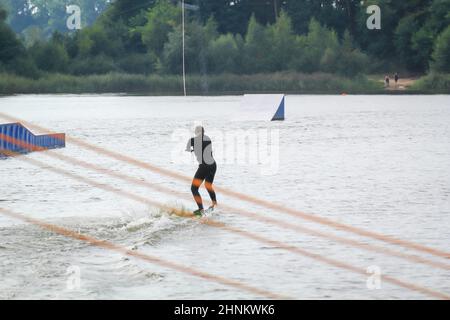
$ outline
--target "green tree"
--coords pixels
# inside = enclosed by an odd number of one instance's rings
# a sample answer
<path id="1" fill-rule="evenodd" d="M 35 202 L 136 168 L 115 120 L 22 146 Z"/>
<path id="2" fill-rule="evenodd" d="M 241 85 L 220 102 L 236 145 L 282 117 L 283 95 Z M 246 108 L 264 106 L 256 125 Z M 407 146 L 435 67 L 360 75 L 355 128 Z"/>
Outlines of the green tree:
<path id="1" fill-rule="evenodd" d="M 24 45 L 28 48 L 40 41 L 44 41 L 46 40 L 46 36 L 43 29 L 38 26 L 30 26 L 22 31 L 21 36 L 23 40 Z"/>
<path id="2" fill-rule="evenodd" d="M 228 34 L 219 36 L 216 40 L 211 41 L 210 46 L 208 52 L 208 60 L 210 61 L 211 71 L 215 73 L 239 73 L 241 66 L 239 62 L 241 53 L 238 43 L 235 38 L 232 34 L 228 33 Z"/>
<path id="3" fill-rule="evenodd" d="M 151 53 L 142 53 L 144 54 L 136 53 L 127 54 L 122 58 L 117 61 L 117 65 L 120 70 L 126 73 L 135 74 L 152 74 L 155 70 L 157 61 L 157 57 Z"/>
<path id="4" fill-rule="evenodd" d="M 5 10 L 0 7 L 0 63 L 4 64 L 8 64 L 17 57 L 24 54 L 25 50 L 22 44 L 19 40 L 16 35 L 10 27 L 6 24 L 7 14 L 6 10 Z"/>
<path id="5" fill-rule="evenodd" d="M 38 68 L 44 71 L 51 72 L 63 72 L 68 71 L 69 57 L 63 45 L 56 41 L 50 41 L 48 42 L 39 42 L 33 45 L 30 49 L 34 60 Z"/>
<path id="6" fill-rule="evenodd" d="M 38 77 L 38 71 L 32 60 L 27 53 L 24 46 L 19 40 L 13 30 L 6 24 L 7 14 L 6 10 L 5 10 L 0 7 L 0 71 L 5 71 L 25 76 L 34 77 Z"/>
<path id="7" fill-rule="evenodd" d="M 223 0 L 197 0 L 192 2 L 199 5 L 199 15 L 202 22 L 206 22 L 211 16 L 218 22 L 218 30 L 223 34 L 229 33 L 236 34 L 238 33 L 242 35 L 246 33 L 250 17 L 253 15 L 260 24 L 265 25 L 273 23 L 276 21 L 277 13 L 279 13 L 285 1 L 277 0 L 241 0 L 237 1 Z"/>
<path id="8" fill-rule="evenodd" d="M 346 76 L 351 77 L 365 72 L 368 68 L 370 61 L 369 57 L 358 49 L 354 44 L 354 40 L 349 31 L 345 31 L 343 36 L 342 43 L 338 51 L 339 53 L 339 57 L 337 62 L 335 71 L 340 74 Z"/>
<path id="9" fill-rule="evenodd" d="M 421 70 L 421 64 L 417 56 L 417 51 L 413 48 L 412 41 L 413 36 L 420 27 L 419 19 L 421 14 L 413 14 L 407 16 L 400 20 L 395 32 L 394 36 L 394 40 L 396 51 L 391 53 L 394 57 L 396 56 L 402 59 L 407 68 L 414 70 Z"/>
<path id="10" fill-rule="evenodd" d="M 141 12 L 143 10 L 147 10 L 153 7 L 158 0 L 116 0 L 113 4 L 109 11 L 110 16 L 113 21 L 122 20 L 127 24 L 129 23 L 131 19 Z"/>
<path id="11" fill-rule="evenodd" d="M 292 51 L 293 58 L 288 69 L 301 72 L 311 72 L 317 70 L 312 70 L 311 66 L 309 62 L 311 59 L 309 52 L 308 40 L 306 35 L 302 35 L 300 36 L 296 36 L 294 40 L 293 47 L 293 53 Z"/>
<path id="12" fill-rule="evenodd" d="M 158 64 L 157 67 L 161 73 L 180 74 L 182 71 L 182 58 L 183 60 L 182 51 L 182 38 L 181 27 L 177 26 L 173 31 L 168 34 L 168 41 L 164 45 L 164 49 Z M 185 41 L 189 41 L 189 35 L 186 35 Z"/>
<path id="13" fill-rule="evenodd" d="M 433 58 L 432 69 L 437 72 L 446 73 L 450 73 L 450 26 L 448 26 L 438 37 L 436 41 L 435 48 L 433 54 Z"/>
<path id="14" fill-rule="evenodd" d="M 406 65 L 408 69 L 423 72 L 427 71 L 429 68 L 429 63 L 432 55 L 434 43 L 436 39 L 436 35 L 426 26 L 424 26 L 412 35 L 411 42 L 411 47 L 414 52 L 414 59 L 412 59 L 412 64 Z"/>
<path id="15" fill-rule="evenodd" d="M 450 0 L 434 0 L 431 5 L 424 10 L 423 21 L 420 28 L 414 33 L 411 39 L 411 46 L 414 51 L 415 62 L 419 67 L 419 71 L 424 71 L 428 70 L 437 37 L 446 27 L 450 25 Z"/>
<path id="16" fill-rule="evenodd" d="M 213 19 L 210 19 L 206 25 L 201 25 L 198 21 L 193 21 L 186 24 L 185 45 L 185 53 L 186 71 L 189 73 L 200 74 L 206 74 L 208 65 L 208 49 L 210 46 L 210 42 L 217 36 L 217 32 L 215 29 L 215 23 Z M 168 36 L 169 40 L 165 45 L 160 61 L 160 68 L 162 72 L 174 73 L 179 74 L 182 70 L 182 33 L 181 26 L 177 26 Z"/>
<path id="17" fill-rule="evenodd" d="M 341 36 L 345 30 L 349 30 L 353 33 L 356 27 L 359 8 L 361 7 L 361 1 L 351 0 L 288 0 L 283 2 L 284 4 L 284 9 L 292 19 L 294 29 L 297 34 L 304 34 L 308 33 L 310 21 L 312 18 L 321 24 L 338 32 Z"/>
<path id="18" fill-rule="evenodd" d="M 121 57 L 124 53 L 133 51 L 133 47 L 128 45 L 128 47 L 125 42 L 129 39 L 129 31 L 128 29 L 121 20 L 114 23 L 108 20 L 103 17 L 92 26 L 84 29 L 75 34 L 73 37 L 66 37 L 68 52 L 71 57 L 81 56 L 83 57 L 101 55 L 113 57 Z"/>
<path id="19" fill-rule="evenodd" d="M 289 67 L 294 56 L 293 57 L 294 52 L 295 36 L 293 32 L 291 19 L 289 17 L 283 10 L 276 22 L 268 28 L 269 39 L 272 49 L 270 52 L 270 70 L 275 71 L 287 70 Z"/>
<path id="20" fill-rule="evenodd" d="M 181 12 L 179 8 L 165 0 L 158 0 L 155 5 L 155 6 L 150 9 L 147 14 L 147 23 L 142 28 L 138 29 L 140 31 L 143 43 L 145 44 L 148 50 L 159 56 L 160 56 L 164 48 L 164 44 L 168 41 L 168 34 L 174 30 L 181 22 Z"/>
<path id="21" fill-rule="evenodd" d="M 436 31 L 439 33 L 445 29 L 446 27 L 450 25 L 450 0 L 434 0 L 428 10 L 429 16 L 426 21 L 426 24 L 429 30 Z"/>
<path id="22" fill-rule="evenodd" d="M 305 61 L 306 62 L 305 71 L 310 72 L 318 71 L 324 68 L 327 69 L 333 62 L 336 58 L 335 56 L 339 47 L 338 37 L 336 32 L 320 25 L 320 23 L 314 19 L 312 19 L 309 26 L 309 32 L 306 38 Z"/>
<path id="23" fill-rule="evenodd" d="M 270 67 L 270 54 L 271 46 L 269 36 L 266 28 L 257 22 L 255 16 L 252 16 L 249 21 L 247 33 L 245 38 L 244 51 L 244 69 L 246 73 L 252 73 L 265 72 L 269 71 Z"/>

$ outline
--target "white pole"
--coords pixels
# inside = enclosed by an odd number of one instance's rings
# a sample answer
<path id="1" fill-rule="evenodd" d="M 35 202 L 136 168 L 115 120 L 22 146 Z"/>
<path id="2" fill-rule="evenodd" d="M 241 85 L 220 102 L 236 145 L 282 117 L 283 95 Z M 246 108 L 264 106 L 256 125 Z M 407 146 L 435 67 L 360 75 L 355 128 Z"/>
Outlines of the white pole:
<path id="1" fill-rule="evenodd" d="M 183 84 L 184 96 L 187 96 L 186 85 L 186 78 L 185 59 L 185 4 L 184 0 L 182 0 L 182 43 L 183 67 Z"/>

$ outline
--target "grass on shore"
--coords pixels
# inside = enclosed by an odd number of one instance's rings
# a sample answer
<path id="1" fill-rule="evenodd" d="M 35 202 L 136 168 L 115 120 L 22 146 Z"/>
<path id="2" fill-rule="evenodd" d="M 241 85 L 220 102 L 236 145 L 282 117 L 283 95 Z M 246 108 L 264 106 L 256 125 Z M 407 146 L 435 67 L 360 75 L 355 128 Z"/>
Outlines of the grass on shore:
<path id="1" fill-rule="evenodd" d="M 287 73 L 275 73 L 271 74 L 241 75 L 224 74 L 207 76 L 195 75 L 187 77 L 187 85 L 188 93 L 201 95 L 212 94 L 274 93 L 340 94 L 344 92 L 353 94 L 360 93 L 383 93 L 383 88 L 381 84 L 361 76 L 351 79 L 335 75 L 321 73 L 313 74 Z M 31 79 L 9 74 L 0 73 L 0 94 L 53 94 L 66 93 L 71 94 L 94 93 L 133 93 L 151 95 L 182 95 L 182 77 L 173 75 L 152 75 L 148 76 L 131 74 L 111 73 L 102 75 L 78 76 L 58 74 L 48 74 L 38 79 Z"/>
<path id="2" fill-rule="evenodd" d="M 424 92 L 428 92 L 437 94 L 441 93 L 442 94 L 450 94 L 450 74 L 429 73 L 431 74 L 423 77 L 418 80 L 411 86 L 411 90 L 415 90 Z"/>

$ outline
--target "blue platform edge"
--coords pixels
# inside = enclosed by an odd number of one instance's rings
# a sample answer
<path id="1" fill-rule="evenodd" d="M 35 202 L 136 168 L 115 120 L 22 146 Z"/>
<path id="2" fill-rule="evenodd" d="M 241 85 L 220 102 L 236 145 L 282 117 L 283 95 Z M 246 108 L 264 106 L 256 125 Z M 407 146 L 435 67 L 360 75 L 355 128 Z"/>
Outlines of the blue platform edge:
<path id="1" fill-rule="evenodd" d="M 62 133 L 45 135 L 35 135 L 20 123 L 9 123 L 7 124 L 0 124 L 0 156 L 6 157 L 6 154 L 1 152 L 6 149 L 6 151 L 24 154 L 34 151 L 30 147 L 36 147 L 42 149 L 48 149 L 65 148 L 65 134 Z M 9 141 L 8 136 L 18 141 L 16 144 L 14 141 Z"/>
<path id="2" fill-rule="evenodd" d="M 284 121 L 285 119 L 285 96 L 283 96 L 282 100 L 274 116 L 271 121 Z"/>

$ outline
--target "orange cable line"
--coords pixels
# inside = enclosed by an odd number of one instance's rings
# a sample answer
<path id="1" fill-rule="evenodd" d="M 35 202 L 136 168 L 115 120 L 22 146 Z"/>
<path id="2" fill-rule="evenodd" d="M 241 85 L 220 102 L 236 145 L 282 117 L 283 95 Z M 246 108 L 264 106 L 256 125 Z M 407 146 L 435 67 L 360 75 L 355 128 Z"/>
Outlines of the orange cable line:
<path id="1" fill-rule="evenodd" d="M 88 235 L 80 234 L 75 231 L 26 216 L 22 214 L 0 207 L 0 213 L 6 216 L 24 221 L 31 224 L 36 225 L 42 228 L 66 237 L 86 242 L 92 245 L 120 253 L 121 254 L 134 257 L 144 261 L 187 274 L 220 284 L 235 288 L 256 294 L 259 296 L 266 297 L 272 299 L 285 299 L 289 297 L 271 292 L 266 290 L 257 288 L 238 281 L 215 275 L 190 267 L 171 261 L 165 260 L 155 256 L 133 250 L 127 249 L 126 247 L 107 241 L 98 239 Z"/>
<path id="2" fill-rule="evenodd" d="M 309 234 L 317 237 L 321 237 L 345 244 L 354 246 L 366 250 L 394 256 L 415 262 L 447 270 L 450 270 L 450 265 L 423 258 L 415 255 L 407 254 L 401 252 L 354 240 L 300 226 L 288 223 L 271 218 L 262 216 L 256 213 L 227 205 L 221 205 L 221 207 L 229 211 L 239 212 L 239 214 L 245 216 L 274 225 L 299 232 Z M 69 163 L 89 169 L 138 185 L 146 187 L 161 193 L 165 193 L 173 196 L 174 195 L 190 200 L 191 198 L 185 194 L 176 190 L 162 186 L 157 186 L 151 183 L 126 175 L 114 172 L 102 167 L 80 160 L 49 151 L 46 155 Z M 48 149 L 30 144 L 6 135 L 0 134 L 0 139 L 16 145 L 31 151 L 43 151 Z"/>
<path id="3" fill-rule="evenodd" d="M 338 222 L 331 219 L 310 214 L 267 201 L 262 199 L 247 195 L 224 188 L 215 186 L 216 190 L 220 191 L 225 194 L 247 202 L 268 208 L 298 218 L 333 227 L 337 229 L 349 232 L 404 247 L 427 253 L 436 256 L 450 259 L 450 253 L 442 250 L 433 248 L 409 241 L 356 227 L 343 223 Z M 67 140 L 72 142 L 77 145 L 85 148 L 108 156 L 113 158 L 136 166 L 148 170 L 183 181 L 191 181 L 190 177 L 162 168 L 150 164 L 116 152 L 90 144 L 79 139 L 67 137 Z M 50 130 L 44 128 L 0 112 L 0 116 L 12 121 L 25 123 L 29 127 L 52 133 Z"/>
<path id="4" fill-rule="evenodd" d="M 193 218 L 193 214 L 187 214 L 181 210 L 160 203 L 135 194 L 106 185 L 59 168 L 51 167 L 40 161 L 34 159 L 23 157 L 17 157 L 20 161 L 32 163 L 34 165 L 54 172 L 91 185 L 100 189 L 111 192 L 138 202 L 161 208 L 165 210 L 172 210 L 176 215 Z M 338 260 L 322 256 L 297 247 L 289 246 L 281 242 L 271 240 L 249 232 L 231 227 L 219 222 L 211 221 L 208 219 L 199 219 L 201 223 L 220 228 L 242 235 L 255 240 L 263 241 L 301 255 L 309 257 L 336 267 L 361 274 L 367 274 L 364 270 Z M 444 299 L 450 299 L 450 296 L 444 293 L 403 281 L 390 276 L 386 276 L 385 280 L 398 286 L 424 294 L 435 298 Z M 3 152 L 10 156 L 17 156 L 21 154 L 5 150 Z"/>

